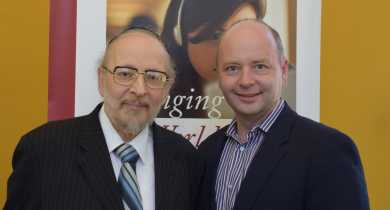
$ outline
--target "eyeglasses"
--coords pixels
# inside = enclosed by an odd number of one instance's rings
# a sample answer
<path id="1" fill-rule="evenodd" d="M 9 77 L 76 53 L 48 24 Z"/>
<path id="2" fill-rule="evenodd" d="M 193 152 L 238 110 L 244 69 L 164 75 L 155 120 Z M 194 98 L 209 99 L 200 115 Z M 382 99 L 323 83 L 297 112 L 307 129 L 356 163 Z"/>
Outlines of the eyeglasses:
<path id="1" fill-rule="evenodd" d="M 144 81 L 147 87 L 154 89 L 162 88 L 166 85 L 169 80 L 169 79 L 168 75 L 164 72 L 163 72 L 156 70 L 150 69 L 143 72 L 139 72 L 139 70 L 135 68 L 131 67 L 117 66 L 113 70 L 109 70 L 106 66 L 102 66 L 102 68 L 113 75 L 114 80 L 117 84 L 125 86 L 129 86 L 137 79 L 138 75 L 139 74 L 143 74 L 144 78 Z"/>

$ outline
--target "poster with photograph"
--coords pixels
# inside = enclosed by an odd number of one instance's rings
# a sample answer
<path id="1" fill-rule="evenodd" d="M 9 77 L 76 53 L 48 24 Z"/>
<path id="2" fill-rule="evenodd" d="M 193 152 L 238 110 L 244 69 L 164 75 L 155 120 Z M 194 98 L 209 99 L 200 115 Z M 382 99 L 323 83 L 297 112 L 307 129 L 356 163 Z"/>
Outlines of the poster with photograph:
<path id="1" fill-rule="evenodd" d="M 231 25 L 240 20 L 254 18 L 262 19 L 280 33 L 285 49 L 285 53 L 289 61 L 289 77 L 288 86 L 283 93 L 283 97 L 292 108 L 305 115 L 304 110 L 314 110 L 306 115 L 315 119 L 319 113 L 317 104 L 319 102 L 319 57 L 310 65 L 300 58 L 306 54 L 313 56 L 319 55 L 319 34 L 320 18 L 312 19 L 311 25 L 301 20 L 306 16 L 316 14 L 320 11 L 320 1 L 311 1 L 311 6 L 307 3 L 303 6 L 302 0 L 163 0 L 95 0 L 92 7 L 91 0 L 77 1 L 77 29 L 75 73 L 75 99 L 74 116 L 89 113 L 100 100 L 97 89 L 96 69 L 107 42 L 128 27 L 143 27 L 154 31 L 159 34 L 167 47 L 176 65 L 176 80 L 166 101 L 162 106 L 156 122 L 166 128 L 181 134 L 196 146 L 209 135 L 229 123 L 234 116 L 219 88 L 216 73 L 216 55 L 218 39 Z M 317 43 L 308 47 L 305 43 L 311 44 L 310 37 L 303 43 L 299 40 L 306 35 L 305 30 L 313 33 Z M 308 81 L 303 75 L 307 76 L 311 82 L 296 84 L 299 80 L 297 72 L 302 72 L 301 81 Z M 311 90 L 318 92 L 313 94 L 305 93 L 307 86 Z M 305 66 L 311 66 L 311 74 L 302 74 L 309 69 Z"/>
<path id="2" fill-rule="evenodd" d="M 144 27 L 159 33 L 163 41 L 166 45 L 176 65 L 176 80 L 170 93 L 159 114 L 158 123 L 167 128 L 181 133 L 194 144 L 197 145 L 209 134 L 229 123 L 234 116 L 218 86 L 216 68 L 216 55 L 218 40 L 221 34 L 237 21 L 255 18 L 262 19 L 280 31 L 287 50 L 291 68 L 290 75 L 290 86 L 286 90 L 288 103 L 295 108 L 295 85 L 295 80 L 291 73 L 295 73 L 296 40 L 294 39 L 296 31 L 296 0 L 276 0 L 271 1 L 261 0 L 171 0 L 156 0 L 152 1 L 144 0 L 107 0 L 107 40 L 112 39 L 116 35 L 127 28 L 136 27 Z"/>

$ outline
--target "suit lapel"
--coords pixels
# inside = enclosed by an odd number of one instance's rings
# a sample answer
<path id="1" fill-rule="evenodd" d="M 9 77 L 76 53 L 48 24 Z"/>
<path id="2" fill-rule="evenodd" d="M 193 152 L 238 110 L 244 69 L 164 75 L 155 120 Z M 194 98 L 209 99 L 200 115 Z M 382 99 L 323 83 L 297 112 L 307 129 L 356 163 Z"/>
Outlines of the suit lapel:
<path id="1" fill-rule="evenodd" d="M 227 128 L 227 126 L 218 131 L 220 133 L 219 134 L 215 140 L 213 140 L 215 145 L 211 148 L 216 148 L 216 152 L 211 153 L 210 164 L 207 168 L 210 170 L 209 177 L 211 177 L 211 193 L 210 198 L 215 198 L 216 196 L 215 187 L 217 175 L 218 168 L 222 152 L 225 145 L 227 136 L 225 135 Z M 216 209 L 216 204 L 215 202 L 211 202 L 212 206 L 211 205 L 211 209 Z"/>
<path id="2" fill-rule="evenodd" d="M 173 152 L 171 143 L 167 138 L 163 129 L 154 123 L 152 126 L 154 147 L 154 157 L 155 179 L 155 210 L 175 209 L 173 205 L 180 192 L 177 190 L 179 189 L 175 184 L 175 180 L 180 179 L 178 176 L 183 168 L 179 165 L 182 164 L 177 159 L 176 153 Z"/>
<path id="3" fill-rule="evenodd" d="M 88 116 L 83 125 L 83 129 L 79 141 L 80 147 L 79 166 L 84 176 L 92 190 L 105 209 L 109 210 L 124 210 L 120 194 L 118 188 L 110 157 L 98 117 L 98 115 L 101 105 L 100 105 Z"/>
<path id="4" fill-rule="evenodd" d="M 246 175 L 242 183 L 238 194 L 236 198 L 234 209 L 237 210 L 250 210 L 255 201 L 259 196 L 264 188 L 264 185 L 271 175 L 274 168 L 278 165 L 279 161 L 283 158 L 287 151 L 288 144 L 287 143 L 290 130 L 296 115 L 286 104 L 284 109 L 269 131 L 265 136 L 264 142 L 263 142 L 249 167 Z"/>

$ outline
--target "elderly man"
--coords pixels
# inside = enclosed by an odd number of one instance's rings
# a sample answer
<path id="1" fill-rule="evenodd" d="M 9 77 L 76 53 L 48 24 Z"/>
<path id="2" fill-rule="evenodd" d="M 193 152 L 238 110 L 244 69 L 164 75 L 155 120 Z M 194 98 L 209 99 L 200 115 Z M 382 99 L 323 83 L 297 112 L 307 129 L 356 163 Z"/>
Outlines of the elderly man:
<path id="1" fill-rule="evenodd" d="M 220 87 L 227 101 L 235 112 L 235 118 L 229 125 L 212 135 L 200 146 L 199 150 L 207 159 L 207 170 L 206 179 L 209 185 L 205 185 L 203 191 L 212 199 L 210 203 L 211 209 L 224 210 L 258 210 L 262 209 L 283 210 L 365 210 L 369 209 L 368 199 L 362 166 L 356 147 L 350 138 L 338 131 L 300 116 L 292 110 L 281 97 L 282 88 L 287 82 L 288 63 L 283 54 L 283 49 L 280 38 L 277 32 L 263 22 L 255 20 L 246 20 L 234 24 L 220 39 L 217 63 L 217 68 Z"/>
<path id="2" fill-rule="evenodd" d="M 97 106 L 91 114 L 73 119 L 48 123 L 26 134 L 17 146 L 13 159 L 13 171 L 9 179 L 7 199 L 4 209 L 9 210 L 26 209 L 57 210 L 121 210 L 125 209 L 138 210 L 194 210 L 203 166 L 191 144 L 182 137 L 158 126 L 153 121 L 166 97 L 174 80 L 174 69 L 170 57 L 158 36 L 147 30 L 138 28 L 126 30 L 109 43 L 102 63 L 98 71 L 99 90 L 104 102 Z"/>

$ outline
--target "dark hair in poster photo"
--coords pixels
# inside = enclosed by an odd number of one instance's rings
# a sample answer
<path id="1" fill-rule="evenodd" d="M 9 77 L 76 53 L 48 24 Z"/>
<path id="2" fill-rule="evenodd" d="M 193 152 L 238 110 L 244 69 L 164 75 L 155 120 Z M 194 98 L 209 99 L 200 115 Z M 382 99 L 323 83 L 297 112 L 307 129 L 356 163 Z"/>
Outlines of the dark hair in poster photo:
<path id="1" fill-rule="evenodd" d="M 170 4 L 166 15 L 162 32 L 162 37 L 176 62 L 177 68 L 177 77 L 176 82 L 171 92 L 170 97 L 160 113 L 160 117 L 208 118 L 232 118 L 232 114 L 216 84 L 215 59 L 217 47 L 217 41 L 220 35 L 233 23 L 238 20 L 245 18 L 263 18 L 265 11 L 265 1 L 253 0 L 217 0 L 213 1 L 201 0 L 173 0 Z"/>

